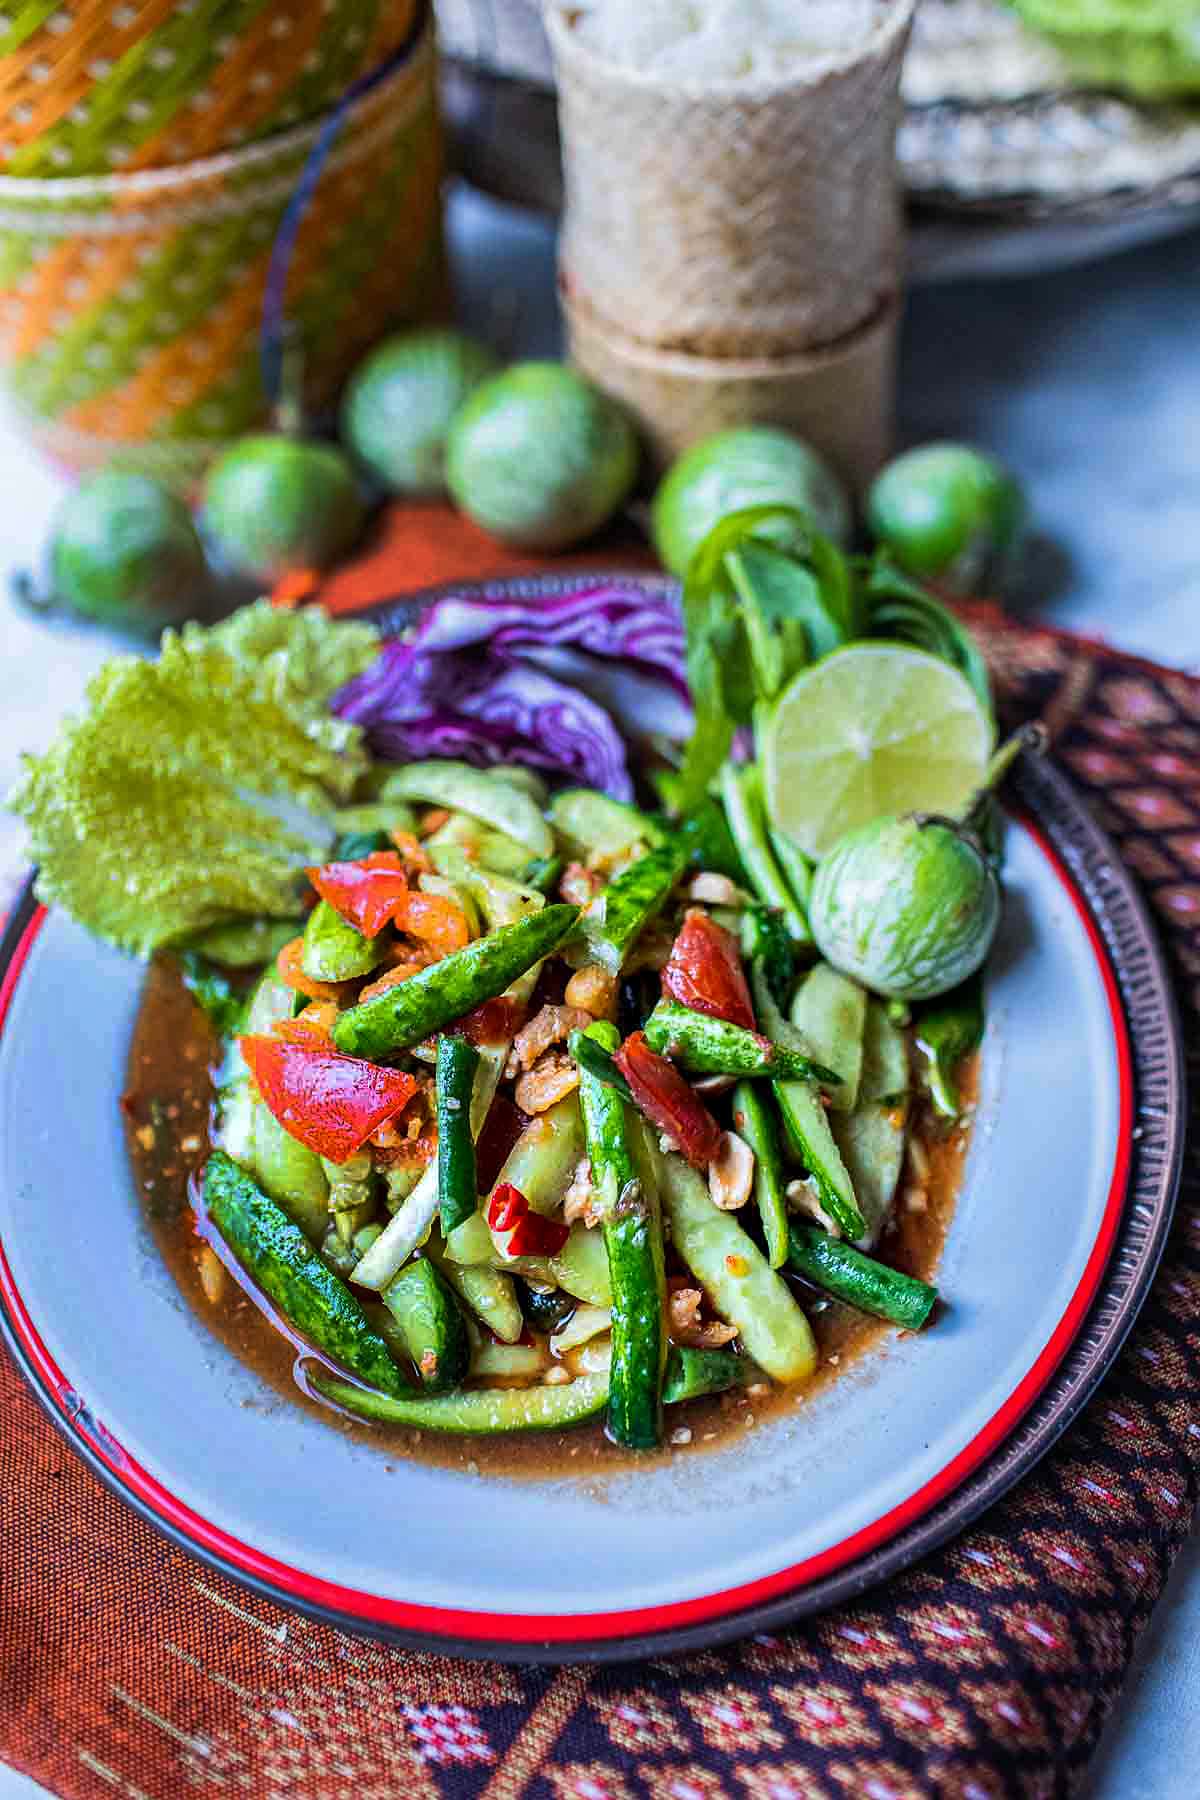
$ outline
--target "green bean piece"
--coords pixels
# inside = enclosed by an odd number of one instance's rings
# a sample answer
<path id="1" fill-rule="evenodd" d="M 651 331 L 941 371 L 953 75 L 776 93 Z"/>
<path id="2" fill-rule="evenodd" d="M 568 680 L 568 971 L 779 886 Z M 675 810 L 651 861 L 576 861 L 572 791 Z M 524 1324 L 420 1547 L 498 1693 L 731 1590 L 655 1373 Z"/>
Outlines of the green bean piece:
<path id="1" fill-rule="evenodd" d="M 686 867 L 686 852 L 674 840 L 653 849 L 630 865 L 593 899 L 582 915 L 582 926 L 593 958 L 613 976 L 618 975 L 626 957 L 644 928 L 665 905 Z"/>
<path id="2" fill-rule="evenodd" d="M 792 1219 L 789 1230 L 788 1266 L 795 1272 L 846 1303 L 909 1330 L 919 1331 L 926 1323 L 938 1296 L 936 1287 L 887 1266 L 807 1222 Z"/>
<path id="3" fill-rule="evenodd" d="M 494 998 L 558 947 L 578 922 L 579 908 L 563 904 L 549 906 L 466 946 L 381 994 L 344 1012 L 333 1025 L 333 1040 L 339 1051 L 377 1061 L 413 1046 L 487 1000 Z"/>
<path id="4" fill-rule="evenodd" d="M 473 1088 L 480 1057 L 477 1048 L 465 1038 L 444 1033 L 438 1040 L 436 1071 L 436 1102 L 438 1186 L 441 1227 L 444 1236 L 477 1211 L 476 1155 L 470 1120 Z"/>
<path id="5" fill-rule="evenodd" d="M 625 1100 L 632 1104 L 636 1104 L 631 1090 L 625 1078 L 617 1067 L 612 1054 L 591 1036 L 588 1031 L 577 1029 L 569 1033 L 568 1040 L 568 1049 L 579 1067 L 600 1082 L 613 1089 Z"/>
<path id="6" fill-rule="evenodd" d="M 926 1080 L 935 1109 L 946 1118 L 957 1118 L 963 1110 L 956 1073 L 963 1060 L 978 1048 L 983 1039 L 985 1024 L 982 977 L 976 974 L 950 994 L 921 1011 L 916 1024 L 916 1043 L 924 1059 Z"/>
<path id="7" fill-rule="evenodd" d="M 766 1036 L 665 999 L 658 1004 L 645 1023 L 645 1036 L 651 1049 L 678 1062 L 689 1073 L 806 1080 L 828 1087 L 836 1087 L 840 1078 L 834 1071 L 786 1045 L 773 1043 Z"/>
<path id="8" fill-rule="evenodd" d="M 663 1394 L 664 1405 L 669 1405 L 720 1392 L 745 1384 L 754 1378 L 754 1366 L 749 1358 L 729 1349 L 711 1350 L 673 1347 L 669 1351 Z"/>
<path id="9" fill-rule="evenodd" d="M 733 1092 L 733 1118 L 735 1128 L 750 1146 L 755 1156 L 754 1197 L 760 1215 L 770 1266 L 776 1270 L 785 1264 L 787 1253 L 788 1213 L 786 1199 L 786 1183 L 777 1125 L 771 1109 L 754 1083 L 743 1080 Z"/>
<path id="10" fill-rule="evenodd" d="M 607 1425 L 614 1440 L 634 1449 L 655 1447 L 662 1439 L 662 1389 L 667 1351 L 666 1300 L 663 1239 L 656 1182 L 644 1152 L 641 1122 L 619 1093 L 581 1068 L 580 1099 L 593 1186 L 598 1198 L 612 1290 L 612 1354 Z M 610 1054 L 620 1045 L 613 1025 L 598 1020 L 585 1034 Z"/>

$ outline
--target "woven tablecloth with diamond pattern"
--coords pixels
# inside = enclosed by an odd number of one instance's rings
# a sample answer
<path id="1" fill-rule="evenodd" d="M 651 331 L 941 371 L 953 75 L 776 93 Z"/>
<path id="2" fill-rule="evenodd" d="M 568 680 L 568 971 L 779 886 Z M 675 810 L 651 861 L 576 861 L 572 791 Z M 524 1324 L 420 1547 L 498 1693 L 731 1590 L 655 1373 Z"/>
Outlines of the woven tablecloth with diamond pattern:
<path id="1" fill-rule="evenodd" d="M 1200 1460 L 1200 1216 L 1193 1146 L 1172 1241 L 1152 1295 L 1111 1379 L 1040 1468 L 964 1536 L 863 1600 L 785 1633 L 682 1659 L 596 1669 L 523 1670 L 384 1648 L 306 1621 L 242 1590 L 165 1543 L 78 1465 L 0 1353 L 0 1496 L 5 1536 L 0 1594 L 0 1755 L 64 1796 L 170 1800 L 184 1793 L 326 1800 L 985 1800 L 1070 1794 L 1078 1783 L 1173 1558 L 1192 1522 Z M 982 609 L 975 614 L 1007 718 L 1046 717 L 1057 754 L 1142 882 L 1173 962 L 1193 1057 L 1200 1039 L 1200 682 Z M 515 566 L 428 508 L 393 520 L 371 558 L 333 583 L 326 598 L 340 608 L 447 579 Z"/>

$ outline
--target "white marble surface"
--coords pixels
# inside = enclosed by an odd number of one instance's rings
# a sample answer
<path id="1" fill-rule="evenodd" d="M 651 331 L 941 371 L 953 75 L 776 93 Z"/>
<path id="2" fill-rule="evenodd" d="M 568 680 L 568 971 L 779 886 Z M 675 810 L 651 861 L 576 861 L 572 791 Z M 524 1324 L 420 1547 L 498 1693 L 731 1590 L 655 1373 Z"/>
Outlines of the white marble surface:
<path id="1" fill-rule="evenodd" d="M 963 436 L 1006 457 L 1032 492 L 1037 529 L 1046 540 L 1020 605 L 1031 614 L 1180 667 L 1200 668 L 1200 331 L 1197 327 L 1200 237 L 1191 236 L 1078 271 L 1043 278 L 964 284 L 920 291 L 910 300 L 901 365 L 901 431 L 906 442 L 944 435 Z M 1180 1560 L 1095 1764 L 1089 1800 L 1194 1800 L 1200 1755 L 1200 1549 L 1194 1540 Z M 451 229 L 464 313 L 512 354 L 553 354 L 558 344 L 551 235 L 543 223 L 461 193 L 452 206 Z M 101 632 L 51 626 L 20 615 L 0 594 L 0 792 L 11 786 L 21 750 L 41 748 L 115 641 Z M 0 411 L 0 574 L 35 562 L 61 483 L 25 447 Z M 20 839 L 11 822 L 0 816 L 0 882 L 17 867 Z M 42 1791 L 0 1763 L 0 1800 L 26 1800 Z"/>

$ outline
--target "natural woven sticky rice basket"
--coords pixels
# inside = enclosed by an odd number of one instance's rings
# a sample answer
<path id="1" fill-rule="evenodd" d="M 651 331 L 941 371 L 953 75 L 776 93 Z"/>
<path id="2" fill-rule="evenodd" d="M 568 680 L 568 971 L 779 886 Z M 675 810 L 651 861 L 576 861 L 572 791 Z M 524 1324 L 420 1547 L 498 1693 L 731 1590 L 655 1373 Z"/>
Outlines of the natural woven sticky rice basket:
<path id="1" fill-rule="evenodd" d="M 900 68 L 912 18 L 913 0 L 888 0 L 872 29 L 857 46 L 770 81 L 701 85 L 615 65 L 581 42 L 571 7 L 552 4 L 546 16 L 558 77 L 566 200 L 561 259 L 572 288 L 610 326 L 657 349 L 706 356 L 761 357 L 798 352 L 837 341 L 878 315 L 892 300 L 901 283 L 901 217 L 895 158 Z"/>
<path id="2" fill-rule="evenodd" d="M 401 47 L 414 29 L 421 0 L 32 0 L 0 0 L 0 172 L 33 177 L 98 174 L 178 164 L 217 153 L 313 119 L 336 101 L 351 82 Z"/>
<path id="3" fill-rule="evenodd" d="M 655 350 L 607 327 L 586 304 L 564 293 L 562 299 L 571 360 L 600 386 L 623 403 L 641 432 L 653 468 L 659 471 L 694 442 L 728 427 L 753 423 L 779 425 L 793 430 L 822 452 L 855 491 L 863 490 L 891 452 L 898 306 L 888 303 L 875 319 L 835 345 L 786 357 L 746 359 L 701 357 Z"/>
<path id="4" fill-rule="evenodd" d="M 0 370 L 35 439 L 66 465 L 78 468 L 116 459 L 187 481 L 226 440 L 263 421 L 267 408 L 259 371 L 258 342 L 267 267 L 279 223 L 319 129 L 319 123 L 237 152 L 171 169 L 126 176 L 45 181 L 0 178 Z M 383 85 L 354 106 L 335 142 L 300 227 L 288 275 L 287 312 L 302 347 L 306 398 L 317 407 L 328 401 L 362 351 L 392 323 L 437 315 L 445 300 L 441 223 L 441 139 L 436 103 L 432 31 Z"/>

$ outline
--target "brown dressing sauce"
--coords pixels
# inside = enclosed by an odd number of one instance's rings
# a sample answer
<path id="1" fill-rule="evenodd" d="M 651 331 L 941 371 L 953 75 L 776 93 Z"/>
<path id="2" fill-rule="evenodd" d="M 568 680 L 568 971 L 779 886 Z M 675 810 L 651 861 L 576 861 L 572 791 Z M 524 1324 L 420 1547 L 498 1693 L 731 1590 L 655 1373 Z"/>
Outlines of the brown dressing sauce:
<path id="1" fill-rule="evenodd" d="M 162 1255 L 183 1296 L 222 1343 L 288 1402 L 316 1411 L 331 1425 L 389 1454 L 411 1456 L 446 1467 L 513 1476 L 595 1475 L 622 1472 L 634 1458 L 609 1442 L 598 1424 L 556 1434 L 458 1438 L 349 1421 L 301 1393 L 293 1377 L 294 1351 L 227 1275 L 215 1300 L 205 1291 L 205 1245 L 194 1229 L 187 1184 L 207 1159 L 217 1043 L 208 1022 L 185 988 L 175 965 L 165 958 L 151 967 L 134 1031 L 123 1103 L 131 1161 L 140 1201 Z M 667 1436 L 690 1430 L 689 1450 L 718 1446 L 736 1428 L 802 1405 L 893 1328 L 798 1284 L 822 1356 L 818 1374 L 804 1389 L 745 1390 L 692 1402 L 667 1412 Z M 908 1178 L 878 1252 L 883 1260 L 914 1276 L 933 1281 L 960 1184 L 970 1133 L 964 1128 L 945 1135 L 926 1114 L 918 1114 L 915 1133 L 926 1145 L 930 1163 L 922 1210 L 914 1210 Z M 977 1057 L 961 1080 L 965 1099 L 974 1101 L 978 1077 Z M 681 1446 L 669 1444 L 649 1461 L 679 1454 Z"/>

